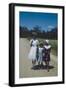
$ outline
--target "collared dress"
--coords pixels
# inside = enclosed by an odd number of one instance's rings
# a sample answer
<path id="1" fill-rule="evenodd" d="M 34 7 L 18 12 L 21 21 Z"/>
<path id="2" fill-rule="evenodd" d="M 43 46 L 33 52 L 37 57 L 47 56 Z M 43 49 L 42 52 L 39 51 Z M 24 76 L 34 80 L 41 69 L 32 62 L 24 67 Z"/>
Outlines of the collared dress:
<path id="1" fill-rule="evenodd" d="M 44 45 L 44 51 L 43 49 L 44 56 L 43 57 L 43 61 L 50 61 L 50 57 L 51 45 L 46 46 L 48 45 Z"/>
<path id="2" fill-rule="evenodd" d="M 38 57 L 38 61 L 42 62 L 43 58 L 43 48 L 39 47 L 38 54 L 39 54 Z"/>

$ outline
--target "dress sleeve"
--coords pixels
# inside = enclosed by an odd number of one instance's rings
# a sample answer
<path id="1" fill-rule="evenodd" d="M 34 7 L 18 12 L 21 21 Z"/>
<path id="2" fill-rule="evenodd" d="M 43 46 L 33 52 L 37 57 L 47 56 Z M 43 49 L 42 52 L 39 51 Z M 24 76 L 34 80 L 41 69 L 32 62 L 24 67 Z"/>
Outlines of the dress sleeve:
<path id="1" fill-rule="evenodd" d="M 39 45 L 39 41 L 37 39 L 37 45 Z"/>
<path id="2" fill-rule="evenodd" d="M 32 38 L 29 43 L 30 45 L 31 46 L 32 46 L 33 40 Z"/>
<path id="3" fill-rule="evenodd" d="M 29 43 L 30 43 L 30 46 L 33 40 L 32 38 Z"/>
<path id="4" fill-rule="evenodd" d="M 51 45 L 49 45 L 50 50 L 51 49 Z"/>

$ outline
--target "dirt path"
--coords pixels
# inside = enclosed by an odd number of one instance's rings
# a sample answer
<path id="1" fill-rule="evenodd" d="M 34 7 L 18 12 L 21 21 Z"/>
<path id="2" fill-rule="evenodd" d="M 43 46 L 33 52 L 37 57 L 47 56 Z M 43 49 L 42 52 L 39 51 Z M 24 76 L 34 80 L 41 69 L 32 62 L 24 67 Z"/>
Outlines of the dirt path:
<path id="1" fill-rule="evenodd" d="M 57 57 L 51 54 L 51 59 L 50 66 L 50 70 L 51 71 L 47 72 L 46 68 L 40 69 L 36 69 L 38 68 L 34 69 L 36 70 L 32 69 L 32 64 L 30 60 L 28 60 L 28 56 L 30 48 L 29 41 L 25 38 L 20 38 L 19 45 L 19 65 L 20 63 L 19 68 L 19 72 L 20 76 L 19 74 L 20 78 L 29 77 L 39 77 L 52 76 L 56 76 L 57 74 Z"/>

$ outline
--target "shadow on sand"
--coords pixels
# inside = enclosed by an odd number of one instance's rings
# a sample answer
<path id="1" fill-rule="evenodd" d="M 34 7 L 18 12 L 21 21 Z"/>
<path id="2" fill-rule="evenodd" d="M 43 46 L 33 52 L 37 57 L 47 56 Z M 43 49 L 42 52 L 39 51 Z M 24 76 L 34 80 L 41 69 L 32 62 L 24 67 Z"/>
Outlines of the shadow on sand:
<path id="1" fill-rule="evenodd" d="M 47 69 L 47 66 L 45 65 L 36 65 L 30 69 L 37 70 L 42 70 Z M 49 69 L 53 69 L 55 67 L 51 65 L 50 64 Z"/>

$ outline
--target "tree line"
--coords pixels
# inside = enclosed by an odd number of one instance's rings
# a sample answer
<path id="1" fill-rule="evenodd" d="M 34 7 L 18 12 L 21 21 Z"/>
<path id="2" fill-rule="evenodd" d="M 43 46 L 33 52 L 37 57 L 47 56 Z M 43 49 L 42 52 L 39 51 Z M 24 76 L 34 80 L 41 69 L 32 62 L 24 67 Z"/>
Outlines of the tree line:
<path id="1" fill-rule="evenodd" d="M 41 27 L 37 26 L 36 25 L 33 29 L 29 30 L 26 26 L 21 27 L 23 26 L 20 26 L 20 38 L 24 38 L 31 37 L 34 35 L 37 35 L 35 36 L 39 38 L 50 39 L 56 39 L 57 41 L 58 36 L 58 32 L 57 27 L 52 28 L 51 30 L 47 30 L 47 31 L 41 29 Z"/>

